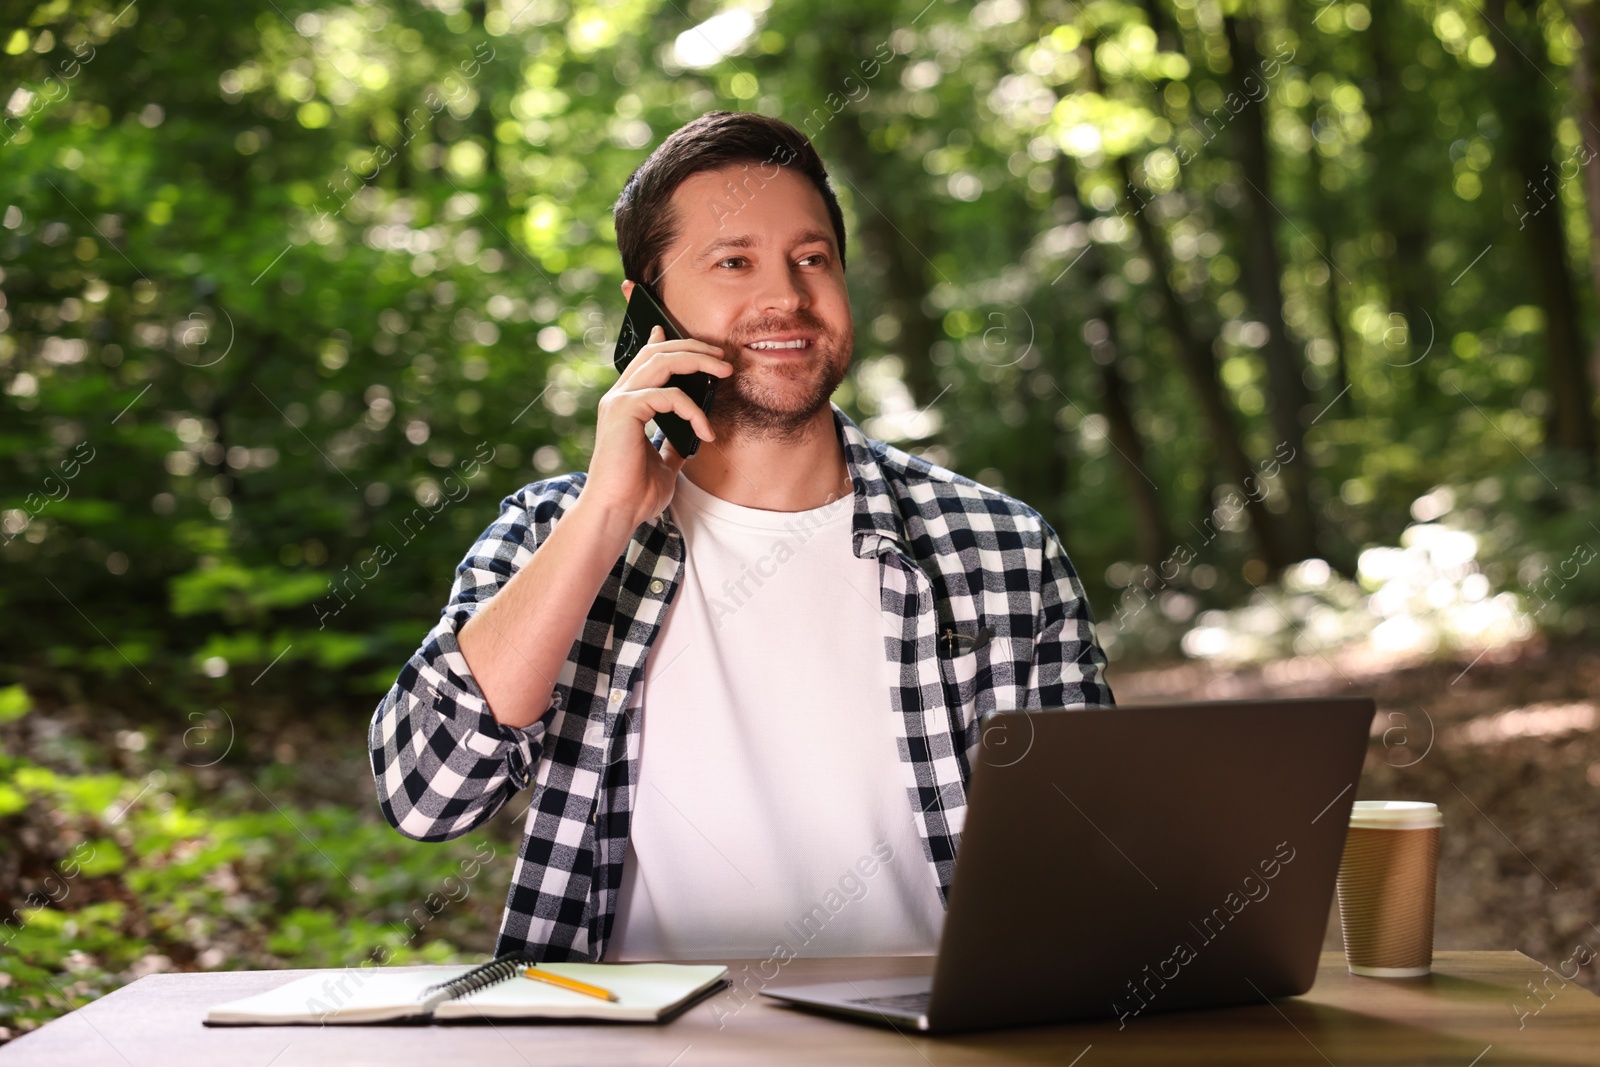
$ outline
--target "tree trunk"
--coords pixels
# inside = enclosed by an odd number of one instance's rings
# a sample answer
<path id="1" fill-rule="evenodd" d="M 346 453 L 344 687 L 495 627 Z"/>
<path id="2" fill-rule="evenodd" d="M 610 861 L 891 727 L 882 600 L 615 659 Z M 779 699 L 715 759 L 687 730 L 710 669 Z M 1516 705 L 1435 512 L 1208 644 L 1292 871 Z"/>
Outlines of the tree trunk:
<path id="1" fill-rule="evenodd" d="M 1590 283 L 1600 303 L 1600 79 L 1600 22 L 1592 0 L 1569 0 L 1565 8 L 1581 39 L 1573 70 L 1574 94 L 1580 129 L 1589 159 L 1581 168 L 1585 184 L 1585 200 L 1589 230 Z M 1600 354 L 1591 349 L 1587 378 L 1593 382 Z"/>
<path id="2" fill-rule="evenodd" d="M 1136 426 L 1131 385 L 1122 370 L 1117 305 L 1104 296 L 1102 283 L 1106 272 L 1101 249 L 1091 243 L 1081 258 L 1085 292 L 1089 302 L 1090 321 L 1085 325 L 1101 335 L 1097 338 L 1089 338 L 1090 353 L 1097 366 L 1102 388 L 1102 406 L 1110 427 L 1109 434 L 1123 472 L 1134 521 L 1136 553 L 1139 560 L 1157 570 L 1165 563 L 1172 546 L 1156 485 L 1149 473 L 1149 459 Z M 1072 215 L 1057 222 L 1074 221 L 1081 213 L 1081 200 L 1070 160 L 1064 155 L 1058 157 L 1055 172 L 1058 202 Z"/>
<path id="3" fill-rule="evenodd" d="M 1320 250 L 1329 268 L 1323 295 L 1324 313 L 1334 358 L 1329 403 L 1344 417 L 1352 417 L 1355 413 L 1349 373 L 1348 354 L 1343 321 L 1343 309 L 1338 284 L 1340 277 L 1335 258 L 1335 236 L 1333 218 L 1337 205 L 1325 205 L 1321 181 L 1321 162 L 1314 147 L 1310 154 L 1310 170 L 1309 181 L 1312 203 L 1317 205 L 1313 212 Z"/>
<path id="4" fill-rule="evenodd" d="M 1322 403 L 1348 419 L 1356 414 L 1350 374 L 1350 349 L 1346 339 L 1343 303 L 1339 286 L 1341 280 L 1349 282 L 1339 271 L 1336 259 L 1337 239 L 1341 229 L 1339 222 L 1347 216 L 1351 206 L 1344 197 L 1331 196 L 1324 188 L 1322 155 L 1316 148 L 1317 118 L 1314 104 L 1303 117 L 1314 143 L 1307 155 L 1308 169 L 1305 199 L 1314 228 L 1318 250 L 1328 267 L 1328 280 L 1323 289 L 1322 300 L 1328 338 L 1333 347 L 1333 362 L 1329 385 Z M 1290 19 L 1289 27 L 1303 41 L 1320 40 L 1312 20 L 1317 12 L 1310 9 L 1296 9 L 1296 17 Z M 1326 66 L 1326 56 L 1306 56 L 1298 52 L 1296 58 L 1310 66 Z"/>
<path id="5" fill-rule="evenodd" d="M 1254 26 L 1231 15 L 1222 20 L 1232 59 L 1227 79 L 1233 92 L 1245 102 L 1234 121 L 1238 164 L 1246 182 L 1242 194 L 1243 276 L 1254 317 L 1267 327 L 1267 339 L 1261 350 L 1267 369 L 1270 420 L 1281 445 L 1289 447 L 1295 459 L 1280 467 L 1281 485 L 1288 501 L 1282 524 L 1286 550 L 1296 559 L 1320 556 L 1315 514 L 1310 501 L 1310 461 L 1305 449 L 1304 424 L 1316 414 L 1305 378 L 1306 364 L 1289 337 L 1282 310 L 1281 261 L 1276 242 L 1278 210 L 1270 199 L 1271 167 L 1264 116 L 1267 83 L 1262 73 L 1262 61 L 1254 43 Z"/>
<path id="6" fill-rule="evenodd" d="M 1158 488 L 1149 475 L 1148 458 L 1137 430 L 1132 403 L 1132 388 L 1119 366 L 1121 348 L 1117 320 L 1117 308 L 1114 302 L 1098 298 L 1097 317 L 1088 324 L 1100 323 L 1104 331 L 1103 340 L 1091 342 L 1090 353 L 1098 367 L 1103 389 L 1102 403 L 1109 424 L 1110 436 L 1122 468 L 1134 519 L 1136 551 L 1139 559 L 1153 568 L 1160 568 L 1167 558 L 1172 546 L 1157 493 Z M 1096 254 L 1092 253 L 1086 258 L 1087 276 L 1097 290 L 1103 271 Z"/>
<path id="7" fill-rule="evenodd" d="M 906 234 L 924 232 L 926 228 L 896 211 L 896 203 L 888 194 L 894 185 L 882 178 L 884 169 L 897 161 L 879 158 L 872 150 L 857 107 L 846 107 L 812 138 L 823 159 L 836 159 L 843 165 L 831 175 L 848 186 L 855 199 L 862 248 L 855 260 L 858 270 L 875 270 L 881 310 L 896 320 L 901 330 L 895 343 L 904 365 L 903 378 L 918 408 L 932 403 L 942 389 L 929 352 L 944 336 L 942 321 L 929 317 L 922 307 L 930 286 L 926 272 L 931 266 Z M 841 85 L 854 76 L 853 57 L 871 51 L 870 34 L 856 27 L 841 26 L 831 36 L 834 47 L 824 48 L 820 71 L 823 84 Z M 877 188 L 880 194 L 869 200 L 864 185 Z"/>
<path id="8" fill-rule="evenodd" d="M 1522 186 L 1519 226 L 1526 234 L 1531 255 L 1530 266 L 1545 316 L 1546 380 L 1550 404 L 1545 425 L 1547 448 L 1579 457 L 1586 475 L 1592 479 L 1596 470 L 1596 430 L 1593 409 L 1594 390 L 1588 368 L 1575 291 L 1567 257 L 1560 195 L 1563 169 L 1550 156 L 1555 143 L 1543 76 L 1549 64 L 1541 32 L 1521 32 L 1535 14 L 1518 6 L 1520 27 L 1511 26 L 1506 0 L 1486 0 L 1484 15 L 1515 48 L 1497 48 L 1490 86 L 1491 96 L 1504 128 L 1511 171 Z"/>
<path id="9" fill-rule="evenodd" d="M 1151 262 L 1151 281 L 1162 303 L 1162 321 L 1179 361 L 1194 390 L 1217 457 L 1228 477 L 1243 488 L 1258 479 L 1255 467 L 1243 448 L 1232 407 L 1221 379 L 1214 353 L 1215 336 L 1202 336 L 1190 320 L 1188 310 L 1171 282 L 1171 256 L 1160 233 L 1142 205 L 1129 205 L 1142 250 Z M 1273 575 L 1295 561 L 1282 543 L 1277 518 L 1256 494 L 1244 494 L 1251 525 L 1264 563 Z M 1124 157 L 1115 161 L 1124 187 L 1132 190 L 1131 169 Z"/>
<path id="10" fill-rule="evenodd" d="M 1417 150 L 1435 155 L 1431 109 L 1416 107 L 1401 83 L 1390 50 L 1403 33 L 1397 22 L 1411 17 L 1401 5 L 1371 4 L 1371 24 L 1365 35 L 1371 43 L 1372 80 L 1365 88 L 1373 124 L 1372 152 L 1389 175 L 1371 183 L 1377 227 L 1393 240 L 1393 254 L 1386 258 L 1390 307 L 1405 320 L 1404 333 L 1387 332 L 1386 344 L 1403 336 L 1404 341 L 1384 358 L 1394 369 L 1393 378 L 1398 394 L 1397 410 L 1407 408 L 1420 401 L 1425 407 L 1437 394 L 1418 385 L 1427 380 L 1427 371 L 1418 363 L 1428 351 L 1438 327 L 1440 299 L 1434 285 L 1434 272 L 1426 258 L 1431 239 L 1426 224 L 1426 198 L 1435 186 L 1422 181 L 1408 162 Z"/>
<path id="11" fill-rule="evenodd" d="M 1151 265 L 1151 280 L 1162 305 L 1162 323 L 1171 341 L 1175 356 L 1192 386 L 1216 456 L 1228 477 L 1244 488 L 1258 479 L 1255 467 L 1243 447 L 1232 408 L 1215 359 L 1216 336 L 1206 336 L 1191 322 L 1188 309 L 1172 283 L 1171 257 L 1165 241 L 1143 203 L 1128 203 L 1122 213 L 1132 219 L 1140 244 Z M 1256 494 L 1245 493 L 1246 508 L 1257 547 L 1270 575 L 1275 574 L 1294 561 L 1283 544 L 1276 517 Z M 1079 48 L 1090 91 L 1100 92 L 1103 83 L 1095 61 L 1094 40 L 1087 37 Z M 1134 193 L 1132 169 L 1126 157 L 1117 157 L 1113 162 L 1123 191 Z"/>
<path id="12" fill-rule="evenodd" d="M 465 124 L 467 129 L 483 141 L 485 176 L 491 180 L 484 183 L 484 196 L 504 199 L 502 191 L 498 187 L 501 183 L 497 168 L 496 153 L 499 144 L 495 129 L 495 121 L 491 106 L 491 63 L 480 64 L 478 84 L 473 87 L 478 93 L 478 105 Z M 481 41 L 487 41 L 489 35 L 485 26 L 487 11 L 487 0 L 472 0 L 468 9 Z"/>

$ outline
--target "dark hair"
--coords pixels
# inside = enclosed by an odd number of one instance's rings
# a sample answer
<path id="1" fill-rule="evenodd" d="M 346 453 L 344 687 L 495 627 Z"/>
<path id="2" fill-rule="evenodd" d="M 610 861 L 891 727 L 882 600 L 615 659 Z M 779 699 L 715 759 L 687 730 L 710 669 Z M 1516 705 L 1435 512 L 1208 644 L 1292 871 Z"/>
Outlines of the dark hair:
<path id="1" fill-rule="evenodd" d="M 787 167 L 808 178 L 821 194 L 831 220 L 838 247 L 841 269 L 845 266 L 845 234 L 842 213 L 821 159 L 805 135 L 783 120 L 748 112 L 710 111 L 670 134 L 630 176 L 612 211 L 625 278 L 658 286 L 661 256 L 678 235 L 679 217 L 670 207 L 670 199 L 677 187 L 692 175 L 732 164 L 763 164 Z"/>

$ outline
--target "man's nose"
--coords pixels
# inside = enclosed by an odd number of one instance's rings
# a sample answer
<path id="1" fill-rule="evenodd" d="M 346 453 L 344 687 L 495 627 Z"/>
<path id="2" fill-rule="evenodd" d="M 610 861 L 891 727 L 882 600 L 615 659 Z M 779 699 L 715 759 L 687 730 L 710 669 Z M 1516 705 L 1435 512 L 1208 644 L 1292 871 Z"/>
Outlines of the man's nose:
<path id="1" fill-rule="evenodd" d="M 778 263 L 763 271 L 760 277 L 761 287 L 757 297 L 757 307 L 763 310 L 791 312 L 810 304 L 809 295 L 794 270 L 787 263 Z"/>

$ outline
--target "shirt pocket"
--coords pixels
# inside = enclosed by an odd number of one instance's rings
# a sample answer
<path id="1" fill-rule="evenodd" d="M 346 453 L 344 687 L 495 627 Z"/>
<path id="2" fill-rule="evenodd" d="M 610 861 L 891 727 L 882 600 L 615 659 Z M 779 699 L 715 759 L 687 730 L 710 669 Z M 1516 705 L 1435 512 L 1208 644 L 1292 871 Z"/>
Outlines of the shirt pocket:
<path id="1" fill-rule="evenodd" d="M 946 624 L 941 627 L 936 644 L 940 673 L 950 707 L 953 726 L 959 735 L 969 731 L 980 717 L 995 709 L 994 692 L 998 664 L 1004 665 L 998 673 L 1010 677 L 1010 640 L 995 636 L 992 630 L 980 622 Z"/>

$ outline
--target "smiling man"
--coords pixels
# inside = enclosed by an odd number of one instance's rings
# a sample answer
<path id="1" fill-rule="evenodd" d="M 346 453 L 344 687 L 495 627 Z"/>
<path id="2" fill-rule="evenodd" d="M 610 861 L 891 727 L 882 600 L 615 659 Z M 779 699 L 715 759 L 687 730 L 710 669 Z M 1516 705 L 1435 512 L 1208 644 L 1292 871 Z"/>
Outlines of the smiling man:
<path id="1" fill-rule="evenodd" d="M 599 403 L 589 470 L 532 483 L 511 496 L 459 566 L 447 606 L 374 714 L 369 737 L 379 804 L 391 825 L 415 840 L 448 840 L 481 825 L 522 789 L 533 790 L 496 949 L 551 960 L 930 954 L 936 947 L 983 717 L 997 710 L 1111 705 L 1088 602 L 1056 532 L 1028 505 L 866 436 L 829 398 L 848 370 L 855 339 L 846 287 L 844 219 L 820 158 L 799 130 L 762 115 L 713 111 L 672 134 L 631 177 L 614 208 L 625 298 L 645 280 L 687 332 L 684 340 L 651 338 Z M 703 444 L 687 462 L 646 423 L 669 410 L 689 420 Z M 667 379 L 700 370 L 719 378 L 709 417 Z"/>

